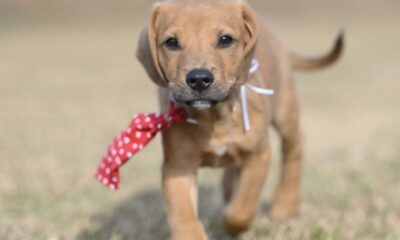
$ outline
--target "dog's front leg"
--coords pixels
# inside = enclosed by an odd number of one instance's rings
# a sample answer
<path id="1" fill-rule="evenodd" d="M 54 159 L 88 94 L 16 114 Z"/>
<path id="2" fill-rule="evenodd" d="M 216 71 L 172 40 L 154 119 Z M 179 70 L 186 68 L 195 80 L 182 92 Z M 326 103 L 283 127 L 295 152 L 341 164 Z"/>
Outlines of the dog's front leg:
<path id="1" fill-rule="evenodd" d="M 200 154 L 197 149 L 197 145 L 191 141 L 193 141 L 187 131 L 179 131 L 179 129 L 169 129 L 164 132 L 163 136 L 164 158 L 162 182 L 163 190 L 167 208 L 168 218 L 171 229 L 172 240 L 207 240 L 204 228 L 197 215 L 197 170 L 200 164 Z"/>
<path id="2" fill-rule="evenodd" d="M 163 188 L 167 209 L 169 221 L 171 228 L 172 239 L 177 240 L 203 240 L 207 239 L 204 229 L 197 216 L 197 193 L 196 174 L 196 170 L 194 169 L 181 168 L 167 162 L 163 167 Z"/>
<path id="3" fill-rule="evenodd" d="M 256 153 L 246 154 L 247 156 L 244 157 L 237 188 L 231 201 L 227 206 L 224 213 L 224 223 L 225 229 L 229 234 L 234 236 L 237 235 L 248 228 L 254 218 L 258 205 L 261 191 L 266 177 L 269 164 L 269 148 L 265 146 L 265 148 Z"/>

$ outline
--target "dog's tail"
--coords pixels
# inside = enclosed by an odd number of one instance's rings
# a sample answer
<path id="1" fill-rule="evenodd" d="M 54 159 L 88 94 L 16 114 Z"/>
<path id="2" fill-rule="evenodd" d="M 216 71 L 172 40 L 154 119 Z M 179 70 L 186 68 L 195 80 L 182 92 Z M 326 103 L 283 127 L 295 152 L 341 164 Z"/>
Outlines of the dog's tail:
<path id="1" fill-rule="evenodd" d="M 344 33 L 343 31 L 338 34 L 338 35 L 333 48 L 329 53 L 321 57 L 309 58 L 304 58 L 291 54 L 290 58 L 292 66 L 296 69 L 303 70 L 313 70 L 323 68 L 328 66 L 336 62 L 340 57 L 341 56 L 344 49 Z"/>

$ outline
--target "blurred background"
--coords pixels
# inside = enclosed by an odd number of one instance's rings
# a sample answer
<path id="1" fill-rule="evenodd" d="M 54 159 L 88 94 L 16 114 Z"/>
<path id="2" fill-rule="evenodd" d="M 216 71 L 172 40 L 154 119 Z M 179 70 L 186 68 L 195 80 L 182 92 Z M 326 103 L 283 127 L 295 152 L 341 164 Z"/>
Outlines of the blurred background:
<path id="1" fill-rule="evenodd" d="M 160 166 L 162 158 L 159 141 L 155 141 L 122 169 L 122 189 L 113 193 L 95 181 L 93 175 L 103 153 L 115 134 L 126 127 L 134 113 L 157 111 L 156 89 L 134 56 L 139 32 L 146 22 L 152 1 L 60 0 L 1 0 L 0 8 L 0 239 L 81 240 L 131 239 L 140 240 L 169 239 L 169 234 L 160 189 Z M 252 228 L 241 239 L 400 239 L 400 115 L 399 80 L 400 52 L 400 2 L 395 0 L 299 0 L 295 1 L 249 0 L 249 2 L 272 27 L 289 49 L 303 55 L 317 55 L 329 50 L 337 31 L 346 29 L 346 53 L 338 64 L 322 72 L 297 73 L 297 84 L 302 106 L 302 123 L 305 141 L 305 155 L 302 214 L 300 218 L 281 223 L 273 223 L 268 217 L 269 205 L 278 177 L 279 143 L 275 141 L 270 174 L 264 193 L 259 213 Z M 225 239 L 221 229 L 221 193 L 219 189 L 220 170 L 203 170 L 200 175 L 200 214 L 211 239 Z"/>

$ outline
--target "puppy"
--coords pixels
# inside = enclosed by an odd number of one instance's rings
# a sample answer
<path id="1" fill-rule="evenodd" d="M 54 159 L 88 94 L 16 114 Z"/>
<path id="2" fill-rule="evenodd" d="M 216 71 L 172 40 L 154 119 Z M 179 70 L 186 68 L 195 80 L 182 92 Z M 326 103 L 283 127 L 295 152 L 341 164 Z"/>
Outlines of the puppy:
<path id="1" fill-rule="evenodd" d="M 197 209 L 197 185 L 196 176 L 200 167 L 224 167 L 225 171 L 222 181 L 224 198 L 226 203 L 223 219 L 226 232 L 234 236 L 248 229 L 256 213 L 261 193 L 269 166 L 270 148 L 268 126 L 274 126 L 282 138 L 282 151 L 283 155 L 280 181 L 272 207 L 271 214 L 274 219 L 286 219 L 297 215 L 299 211 L 302 154 L 298 100 L 293 82 L 292 69 L 317 69 L 331 64 L 339 58 L 343 47 L 343 37 L 339 36 L 333 49 L 328 55 L 313 59 L 303 59 L 290 55 L 269 29 L 259 19 L 248 5 L 242 1 L 219 0 L 168 0 L 156 4 L 151 14 L 150 21 L 141 34 L 137 51 L 137 56 L 151 79 L 159 86 L 159 96 L 162 111 L 166 111 L 170 101 L 174 101 L 185 110 L 189 117 L 196 120 L 197 124 L 186 123 L 174 125 L 163 132 L 162 138 L 164 153 L 164 160 L 162 170 L 162 184 L 172 236 L 174 240 L 207 239 L 204 228 L 198 218 Z M 245 84 L 271 89 L 276 93 L 272 96 L 265 96 L 252 91 L 246 91 L 247 110 L 240 102 L 240 88 Z M 259 69 L 253 73 L 249 72 L 253 58 L 259 62 Z M 249 129 L 244 128 L 243 113 L 249 116 Z"/>

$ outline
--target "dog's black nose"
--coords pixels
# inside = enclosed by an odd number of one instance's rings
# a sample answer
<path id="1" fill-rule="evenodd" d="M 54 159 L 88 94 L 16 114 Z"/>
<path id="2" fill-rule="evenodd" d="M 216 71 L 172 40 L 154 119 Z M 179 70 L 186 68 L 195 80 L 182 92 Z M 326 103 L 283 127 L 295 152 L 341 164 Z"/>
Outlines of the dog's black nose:
<path id="1" fill-rule="evenodd" d="M 209 88 L 209 87 L 214 81 L 214 77 L 212 73 L 208 70 L 206 69 L 194 69 L 189 72 L 186 77 L 186 81 L 189 87 L 197 91 L 203 91 Z"/>

